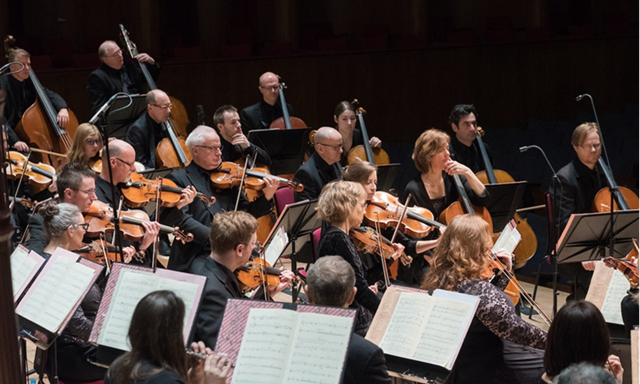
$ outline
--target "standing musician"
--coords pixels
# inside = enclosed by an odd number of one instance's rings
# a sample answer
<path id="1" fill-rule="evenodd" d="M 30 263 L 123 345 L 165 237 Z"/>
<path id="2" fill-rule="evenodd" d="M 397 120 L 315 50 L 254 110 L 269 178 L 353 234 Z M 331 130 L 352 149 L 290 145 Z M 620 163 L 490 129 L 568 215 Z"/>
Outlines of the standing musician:
<path id="1" fill-rule="evenodd" d="M 330 127 L 321 127 L 317 132 L 315 136 L 315 153 L 295 172 L 294 179 L 298 182 L 305 186 L 303 191 L 294 193 L 295 201 L 309 200 L 318 198 L 324 186 L 331 181 L 339 179 L 342 175 L 342 168 L 340 165 L 340 159 L 343 152 L 343 146 L 342 137 L 338 131 Z"/>
<path id="2" fill-rule="evenodd" d="M 356 108 L 351 102 L 345 101 L 341 101 L 336 107 L 334 113 L 334 120 L 337 125 L 337 129 L 341 134 L 344 145 L 341 160 L 341 164 L 344 166 L 348 165 L 348 161 L 347 157 L 350 150 L 359 145 L 363 145 L 363 136 L 361 130 L 355 128 L 357 120 L 356 112 Z M 369 139 L 370 148 L 380 148 L 383 142 L 378 138 L 374 136 Z"/>
<path id="3" fill-rule="evenodd" d="M 30 55 L 25 49 L 14 49 L 8 56 L 8 62 L 20 62 L 24 67 L 18 64 L 11 65 L 10 68 L 12 72 L 20 71 L 11 75 L 0 78 L 0 88 L 5 91 L 7 98 L 7 102 L 5 106 L 5 117 L 10 128 L 8 132 L 9 136 L 9 145 L 22 152 L 26 152 L 30 149 L 25 142 L 20 140 L 13 130 L 21 120 L 22 116 L 27 109 L 36 102 L 37 97 L 36 90 L 30 76 L 31 66 Z M 53 106 L 57 112 L 57 121 L 61 128 L 65 128 L 69 120 L 69 114 L 66 103 L 59 95 L 50 90 L 43 88 Z"/>
<path id="4" fill-rule="evenodd" d="M 156 167 L 155 151 L 157 146 L 163 138 L 163 130 L 162 123 L 167 122 L 171 115 L 172 104 L 167 94 L 163 90 L 156 89 L 148 92 L 146 97 L 147 109 L 127 130 L 125 141 L 129 143 L 134 148 L 136 155 L 135 161 L 144 165 L 146 169 L 152 169 Z"/>
<path id="5" fill-rule="evenodd" d="M 109 40 L 102 43 L 99 48 L 98 52 L 101 63 L 100 67 L 89 74 L 88 85 L 88 89 L 93 115 L 108 101 L 110 97 L 119 92 L 124 92 L 130 94 L 137 94 L 144 93 L 144 89 L 145 79 L 139 67 L 130 62 L 125 63 L 121 49 L 114 41 Z M 150 73 L 154 80 L 157 78 L 159 71 L 159 66 L 152 57 L 145 53 L 139 53 L 135 58 L 140 63 L 147 64 Z"/>
<path id="6" fill-rule="evenodd" d="M 454 218 L 443 235 L 434 253 L 431 265 L 420 288 L 427 290 L 441 289 L 473 295 L 479 298 L 478 308 L 450 376 L 451 383 L 506 383 L 537 383 L 543 370 L 542 357 L 547 335 L 544 331 L 522 320 L 516 313 L 513 303 L 502 290 L 507 285 L 508 279 L 502 274 L 495 285 L 485 280 L 482 276 L 490 267 L 491 234 L 487 223 L 477 216 L 463 215 Z M 509 272 L 512 268 L 512 255 L 500 250 L 496 255 Z"/>
<path id="7" fill-rule="evenodd" d="M 559 201 L 559 212 L 556 220 L 562 233 L 571 215 L 575 213 L 587 213 L 592 212 L 592 206 L 596 193 L 602 188 L 607 186 L 606 178 L 597 164 L 601 154 L 601 142 L 596 123 L 591 122 L 582 124 L 575 128 L 571 140 L 576 156 L 571 162 L 559 170 L 557 174 L 560 182 L 560 187 L 552 185 L 550 191 L 553 201 Z M 558 264 L 559 272 L 575 275 L 575 292 L 568 296 L 566 300 L 580 300 L 585 299 L 595 265 L 595 261 L 587 261 L 580 265 L 576 263 Z"/>
<path id="8" fill-rule="evenodd" d="M 209 229 L 215 215 L 221 212 L 234 210 L 239 192 L 240 200 L 238 206 L 238 210 L 246 211 L 257 217 L 267 214 L 272 210 L 272 199 L 279 184 L 275 179 L 265 178 L 266 185 L 263 190 L 264 194 L 250 203 L 238 186 L 227 189 L 218 189 L 211 183 L 211 172 L 220 168 L 222 164 L 222 147 L 220 138 L 213 128 L 201 125 L 195 128 L 188 136 L 186 144 L 192 154 L 193 160 L 186 168 L 170 174 L 167 178 L 173 181 L 180 187 L 193 186 L 196 190 L 216 199 L 215 204 L 209 205 L 198 199 L 183 207 L 180 214 L 175 215 L 175 210 L 165 208 L 161 212 L 161 220 L 165 225 L 178 226 L 187 232 L 193 234 L 194 240 L 186 244 L 173 241 L 168 267 L 173 270 L 184 271 L 188 270 L 193 260 L 199 257 L 204 258 L 210 253 L 209 242 Z"/>
<path id="9" fill-rule="evenodd" d="M 449 149 L 451 154 L 455 154 L 456 160 L 470 168 L 474 174 L 485 169 L 484 163 L 477 139 L 478 130 L 477 113 L 474 104 L 459 104 L 454 107 L 449 116 L 450 127 L 455 134 L 451 140 Z M 488 154 L 490 154 L 487 144 L 483 142 Z M 489 156 L 492 164 L 494 160 Z"/>
<path id="10" fill-rule="evenodd" d="M 271 159 L 265 150 L 249 142 L 246 136 L 243 132 L 239 115 L 236 108 L 231 105 L 225 105 L 218 108 L 215 112 L 213 118 L 214 125 L 217 127 L 222 147 L 222 160 L 227 161 L 234 162 L 240 159 L 245 158 L 255 159 L 255 163 L 267 166 L 271 165 Z"/>
<path id="11" fill-rule="evenodd" d="M 225 306 L 228 299 L 233 298 L 244 298 L 234 273 L 237 269 L 246 265 L 250 260 L 253 250 L 260 247 L 257 238 L 257 220 L 247 212 L 235 211 L 219 213 L 213 217 L 209 236 L 210 254 L 206 259 L 195 261 L 191 266 L 190 272 L 207 277 L 207 281 L 204 290 L 197 319 L 194 340 L 200 340 L 210 346 L 215 346 L 222 321 Z M 276 286 L 269 286 L 266 293 L 272 298 L 290 284 L 294 277 L 293 271 L 283 270 L 280 275 L 280 283 Z M 257 293 L 255 298 L 262 298 L 265 296 Z"/>
<path id="12" fill-rule="evenodd" d="M 257 129 L 268 129 L 273 121 L 283 116 L 282 106 L 279 97 L 280 84 L 278 75 L 271 72 L 266 72 L 259 77 L 259 90 L 262 95 L 263 99 L 259 102 L 243 109 L 240 114 L 241 123 L 243 131 L 246 135 L 249 131 Z M 295 115 L 292 105 L 287 102 L 287 108 L 291 116 Z"/>
<path id="13" fill-rule="evenodd" d="M 102 137 L 97 127 L 89 123 L 83 123 L 77 126 L 75 133 L 72 146 L 67 155 L 67 159 L 69 163 L 75 163 L 91 167 L 100 157 L 100 151 L 103 146 Z"/>

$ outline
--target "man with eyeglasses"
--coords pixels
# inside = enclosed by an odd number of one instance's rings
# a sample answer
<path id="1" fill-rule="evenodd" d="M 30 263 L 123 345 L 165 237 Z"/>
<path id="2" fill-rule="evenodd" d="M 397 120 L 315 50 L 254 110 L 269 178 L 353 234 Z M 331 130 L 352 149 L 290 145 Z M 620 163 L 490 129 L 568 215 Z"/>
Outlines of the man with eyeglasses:
<path id="1" fill-rule="evenodd" d="M 101 63 L 100 67 L 92 72 L 89 76 L 88 83 L 88 91 L 92 108 L 92 114 L 94 114 L 108 101 L 110 97 L 119 92 L 124 92 L 130 94 L 137 94 L 144 93 L 145 78 L 139 66 L 124 60 L 122 51 L 116 42 L 109 40 L 102 43 L 99 48 L 98 52 Z M 159 72 L 159 66 L 153 58 L 145 53 L 139 53 L 135 58 L 139 64 L 146 64 L 150 74 L 155 81 Z"/>
<path id="2" fill-rule="evenodd" d="M 597 163 L 601 155 L 601 142 L 598 128 L 596 123 L 590 122 L 582 124 L 575 128 L 571 140 L 576 156 L 573 160 L 557 172 L 560 183 L 560 187 L 552 184 L 549 191 L 552 197 L 552 201 L 559 201 L 559 209 L 556 221 L 560 227 L 560 234 L 563 231 L 571 215 L 575 213 L 592 213 L 592 206 L 596 193 L 602 188 L 607 186 L 606 178 Z M 566 300 L 581 300 L 585 298 L 596 262 L 583 262 L 581 267 L 578 263 L 559 264 L 559 272 L 575 275 L 576 279 L 575 290 Z"/>
<path id="3" fill-rule="evenodd" d="M 225 105 L 218 108 L 215 112 L 213 117 L 213 121 L 218 130 L 222 147 L 223 145 L 222 158 L 225 161 L 235 162 L 236 160 L 248 158 L 254 160 L 258 164 L 267 166 L 271 165 L 271 159 L 265 150 L 249 142 L 245 134 L 243 133 L 239 115 L 236 108 L 231 105 Z"/>
<path id="4" fill-rule="evenodd" d="M 303 191 L 294 193 L 295 201 L 317 199 L 325 185 L 334 180 L 340 179 L 342 175 L 342 168 L 340 163 L 341 155 L 343 151 L 342 147 L 343 143 L 341 134 L 335 129 L 331 127 L 323 127 L 317 130 L 314 140 L 315 153 L 298 169 L 294 176 L 295 180 L 305 186 Z"/>
<path id="5" fill-rule="evenodd" d="M 197 127 L 191 132 L 186 140 L 186 144 L 192 155 L 193 161 L 182 170 L 170 174 L 166 177 L 173 181 L 180 187 L 192 186 L 209 197 L 216 197 L 215 203 L 210 205 L 198 199 L 181 209 L 179 215 L 175 210 L 165 209 L 161 210 L 160 217 L 162 223 L 173 226 L 178 226 L 187 233 L 193 234 L 194 240 L 185 244 L 173 241 L 168 268 L 180 271 L 187 271 L 195 258 L 205 258 L 210 254 L 209 239 L 210 226 L 215 215 L 221 212 L 236 210 L 236 201 L 238 201 L 237 210 L 246 211 L 255 217 L 259 217 L 269 213 L 272 207 L 272 199 L 279 184 L 275 179 L 265 178 L 266 186 L 263 190 L 263 195 L 250 203 L 239 187 L 235 187 L 224 189 L 216 187 L 211 180 L 211 173 L 222 165 L 222 147 L 220 138 L 213 128 L 202 125 Z"/>
<path id="6" fill-rule="evenodd" d="M 259 129 L 268 129 L 273 121 L 283 116 L 281 102 L 279 98 L 279 90 L 280 84 L 278 75 L 271 72 L 266 72 L 260 76 L 258 89 L 262 95 L 263 99 L 259 102 L 243 109 L 240 114 L 241 123 L 243 131 L 246 135 L 249 131 Z M 287 108 L 290 116 L 294 116 L 294 112 L 293 107 L 287 102 Z"/>
<path id="7" fill-rule="evenodd" d="M 160 141 L 168 135 L 161 123 L 167 122 L 171 115 L 172 105 L 169 96 L 162 90 L 157 89 L 148 92 L 146 97 L 147 109 L 127 130 L 125 141 L 132 145 L 136 154 L 135 162 L 136 161 L 144 165 L 146 169 L 153 169 L 156 165 L 155 150 Z"/>

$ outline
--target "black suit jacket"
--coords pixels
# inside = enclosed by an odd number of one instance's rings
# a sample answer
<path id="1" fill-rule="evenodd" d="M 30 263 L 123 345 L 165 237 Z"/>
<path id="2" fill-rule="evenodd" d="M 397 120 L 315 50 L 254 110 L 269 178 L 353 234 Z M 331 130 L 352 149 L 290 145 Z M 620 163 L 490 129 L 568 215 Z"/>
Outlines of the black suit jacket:
<path id="1" fill-rule="evenodd" d="M 318 153 L 315 153 L 295 172 L 294 179 L 304 185 L 304 190 L 301 192 L 294 192 L 295 201 L 309 200 L 318 198 L 324 186 L 330 182 L 341 178 L 342 174 L 342 168 L 339 162 L 332 165 L 327 164 Z"/>
<path id="2" fill-rule="evenodd" d="M 251 159 L 256 158 L 256 164 L 268 166 L 272 165 L 270 157 L 265 150 L 251 143 L 244 151 L 240 145 L 233 145 L 227 141 L 220 135 L 219 138 L 223 147 L 222 156 L 223 161 L 234 162 L 242 158 L 249 158 Z"/>
<path id="3" fill-rule="evenodd" d="M 279 98 L 275 105 L 271 106 L 263 100 L 255 104 L 245 108 L 240 113 L 241 124 L 243 132 L 247 135 L 249 131 L 259 129 L 268 129 L 273 121 L 280 117 L 283 117 L 281 104 Z M 290 116 L 294 116 L 294 111 L 292 105 L 288 103 L 287 104 L 288 111 Z"/>
<path id="4" fill-rule="evenodd" d="M 455 134 L 451 136 L 451 140 L 449 150 L 453 159 L 470 168 L 475 173 L 486 169 L 478 140 L 474 140 L 471 147 L 468 147 L 457 139 Z M 490 163 L 493 167 L 494 162 L 491 156 L 488 145 L 483 140 L 483 143 L 488 155 Z"/>
<path id="5" fill-rule="evenodd" d="M 135 160 L 144 165 L 146 169 L 150 169 L 155 168 L 156 164 L 155 154 L 155 150 L 158 144 L 163 139 L 163 127 L 152 119 L 148 112 L 144 112 L 128 129 L 126 135 L 125 141 L 131 144 L 135 151 L 136 155 Z"/>
<path id="6" fill-rule="evenodd" d="M 392 383 L 388 373 L 386 363 L 383 351 L 378 346 L 358 335 L 354 333 L 352 333 L 348 349 L 343 382 L 345 384 L 355 384 L 360 383 L 375 384 Z"/>
<path id="7" fill-rule="evenodd" d="M 38 213 L 34 213 L 29 219 L 28 223 L 29 227 L 30 239 L 26 247 L 40 255 L 42 255 L 45 248 L 48 244 L 49 240 L 44 229 L 44 218 Z"/>

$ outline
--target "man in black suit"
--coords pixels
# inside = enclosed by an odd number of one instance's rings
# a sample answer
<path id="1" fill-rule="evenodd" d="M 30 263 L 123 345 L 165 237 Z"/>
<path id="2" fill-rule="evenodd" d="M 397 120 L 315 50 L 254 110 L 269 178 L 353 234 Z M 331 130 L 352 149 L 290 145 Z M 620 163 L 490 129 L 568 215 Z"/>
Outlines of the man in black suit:
<path id="1" fill-rule="evenodd" d="M 211 348 L 215 347 L 227 300 L 231 298 L 244 298 L 234 273 L 239 268 L 246 265 L 251 257 L 253 250 L 259 246 L 256 233 L 258 225 L 257 220 L 248 213 L 240 211 L 232 211 L 217 214 L 213 219 L 210 232 L 211 254 L 205 259 L 200 259 L 194 262 L 189 272 L 207 277 L 206 283 L 196 322 L 196 327 L 193 340 L 202 341 Z M 267 296 L 272 297 L 289 285 L 294 276 L 293 272 L 285 270 L 280 273 L 280 285 L 267 288 Z M 256 298 L 264 297 L 263 295 L 255 294 Z"/>
<path id="2" fill-rule="evenodd" d="M 268 129 L 273 121 L 283 116 L 282 105 L 279 96 L 279 89 L 280 87 L 279 76 L 271 72 L 266 72 L 260 76 L 259 83 L 259 90 L 263 97 L 261 101 L 255 104 L 245 108 L 241 111 L 240 116 L 243 131 L 246 135 L 249 131 L 257 129 Z M 287 102 L 287 108 L 290 116 L 294 115 L 293 107 Z"/>
<path id="3" fill-rule="evenodd" d="M 114 41 L 107 40 L 101 44 L 98 51 L 101 64 L 99 68 L 95 70 L 89 75 L 88 84 L 88 89 L 93 115 L 115 94 L 119 92 L 124 92 L 130 94 L 135 94 L 144 93 L 144 85 L 146 81 L 140 67 L 130 62 L 124 62 L 122 50 Z M 146 64 L 153 79 L 156 79 L 159 72 L 159 66 L 152 57 L 145 53 L 140 53 L 134 58 L 141 64 Z"/>
<path id="4" fill-rule="evenodd" d="M 450 126 L 454 134 L 451 138 L 450 147 L 450 153 L 455 155 L 455 160 L 469 167 L 475 173 L 485 169 L 484 163 L 477 138 L 477 130 L 478 126 L 477 119 L 477 114 L 474 104 L 459 104 L 454 107 L 449 116 L 449 120 Z M 488 146 L 484 143 L 485 148 L 489 154 Z M 489 157 L 492 164 L 493 160 Z"/>
<path id="5" fill-rule="evenodd" d="M 198 199 L 182 208 L 178 215 L 174 209 L 162 209 L 161 214 L 161 223 L 180 227 L 183 231 L 193 234 L 194 241 L 184 244 L 174 241 L 171 251 L 168 268 L 180 271 L 186 271 L 195 258 L 206 258 L 210 254 L 209 241 L 209 229 L 215 215 L 220 212 L 235 210 L 236 202 L 240 192 L 238 210 L 246 211 L 257 217 L 267 214 L 271 211 L 272 205 L 271 201 L 279 184 L 275 179 L 265 178 L 266 186 L 263 190 L 263 195 L 252 202 L 248 201 L 244 193 L 237 187 L 224 189 L 218 188 L 211 182 L 211 172 L 222 166 L 222 148 L 220 138 L 213 128 L 206 126 L 198 126 L 188 136 L 186 143 L 192 155 L 193 161 L 185 168 L 166 176 L 180 187 L 193 186 L 197 190 L 205 194 L 208 198 L 215 197 L 216 201 L 210 205 Z"/>
<path id="6" fill-rule="evenodd" d="M 339 179 L 342 175 L 342 169 L 340 163 L 343 143 L 341 134 L 336 129 L 329 127 L 323 127 L 318 129 L 314 139 L 314 144 L 316 152 L 295 172 L 294 179 L 305 186 L 303 192 L 294 192 L 295 201 L 309 200 L 318 198 L 324 186 L 330 182 Z"/>
<path id="7" fill-rule="evenodd" d="M 559 170 L 557 174 L 560 182 L 560 186 L 551 185 L 550 190 L 552 201 L 559 201 L 559 211 L 556 221 L 560 227 L 560 234 L 563 231 L 571 215 L 575 213 L 587 213 L 592 212 L 592 206 L 596 193 L 607 185 L 604 175 L 597 164 L 601 154 L 601 142 L 598 128 L 595 123 L 585 123 L 577 126 L 572 135 L 572 144 L 577 156 L 568 164 Z M 596 262 L 582 262 L 582 266 L 576 263 L 560 264 L 559 268 L 560 272 L 576 275 L 577 290 L 569 296 L 568 300 L 581 300 L 585 298 Z"/>
<path id="8" fill-rule="evenodd" d="M 324 256 L 311 266 L 308 272 L 306 294 L 311 304 L 348 308 L 355 298 L 356 292 L 354 270 L 341 256 Z M 344 373 L 343 383 L 391 383 L 387 370 L 383 351 L 376 345 L 356 334 L 352 333 L 347 353 L 347 358 Z"/>
<path id="9" fill-rule="evenodd" d="M 254 159 L 257 164 L 268 166 L 271 165 L 271 160 L 266 151 L 254 144 L 250 143 L 243 131 L 239 116 L 236 107 L 229 105 L 224 105 L 217 109 L 213 118 L 214 125 L 217 127 L 223 149 L 222 156 L 223 160 L 234 162 L 239 159 L 246 158 Z"/>

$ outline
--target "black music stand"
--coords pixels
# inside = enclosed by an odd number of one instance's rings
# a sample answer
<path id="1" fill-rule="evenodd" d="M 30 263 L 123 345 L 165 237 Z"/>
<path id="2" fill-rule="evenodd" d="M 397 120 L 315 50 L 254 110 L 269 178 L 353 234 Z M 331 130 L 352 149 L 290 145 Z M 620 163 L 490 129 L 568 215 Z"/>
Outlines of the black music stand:
<path id="1" fill-rule="evenodd" d="M 322 222 L 316 214 L 317 200 L 304 200 L 304 201 L 288 204 L 280 215 L 265 243 L 265 247 L 268 247 L 278 232 L 283 228 L 288 238 L 287 243 L 280 255 L 289 255 L 291 262 L 291 269 L 295 274 L 297 271 L 297 261 L 309 263 L 315 262 L 314 250 L 311 244 L 311 236 L 314 231 L 322 226 Z M 296 302 L 298 293 L 295 287 L 292 290 L 292 303 Z"/>
<path id="2" fill-rule="evenodd" d="M 309 140 L 309 134 L 312 130 L 310 127 L 303 129 L 297 129 L 285 130 L 275 129 L 253 130 L 249 132 L 248 137 L 250 142 L 266 151 L 271 159 L 272 163 L 270 167 L 271 173 L 276 175 L 289 174 L 294 174 L 303 162 L 305 153 Z"/>
<path id="3" fill-rule="evenodd" d="M 398 163 L 391 163 L 393 164 L 377 165 L 377 177 L 378 181 L 377 186 L 378 190 L 387 192 L 393 187 L 398 175 L 398 171 L 401 165 Z"/>
<path id="4" fill-rule="evenodd" d="M 490 195 L 490 200 L 486 207 L 489 211 L 492 218 L 494 229 L 502 230 L 514 217 L 517 208 L 522 198 L 527 181 L 519 181 L 517 182 L 485 185 Z"/>
<path id="5" fill-rule="evenodd" d="M 109 111 L 107 118 L 107 124 L 106 128 L 108 137 L 123 138 L 126 134 L 128 128 L 146 109 L 146 95 L 133 94 L 135 95 L 121 96 L 116 97 Z"/>

